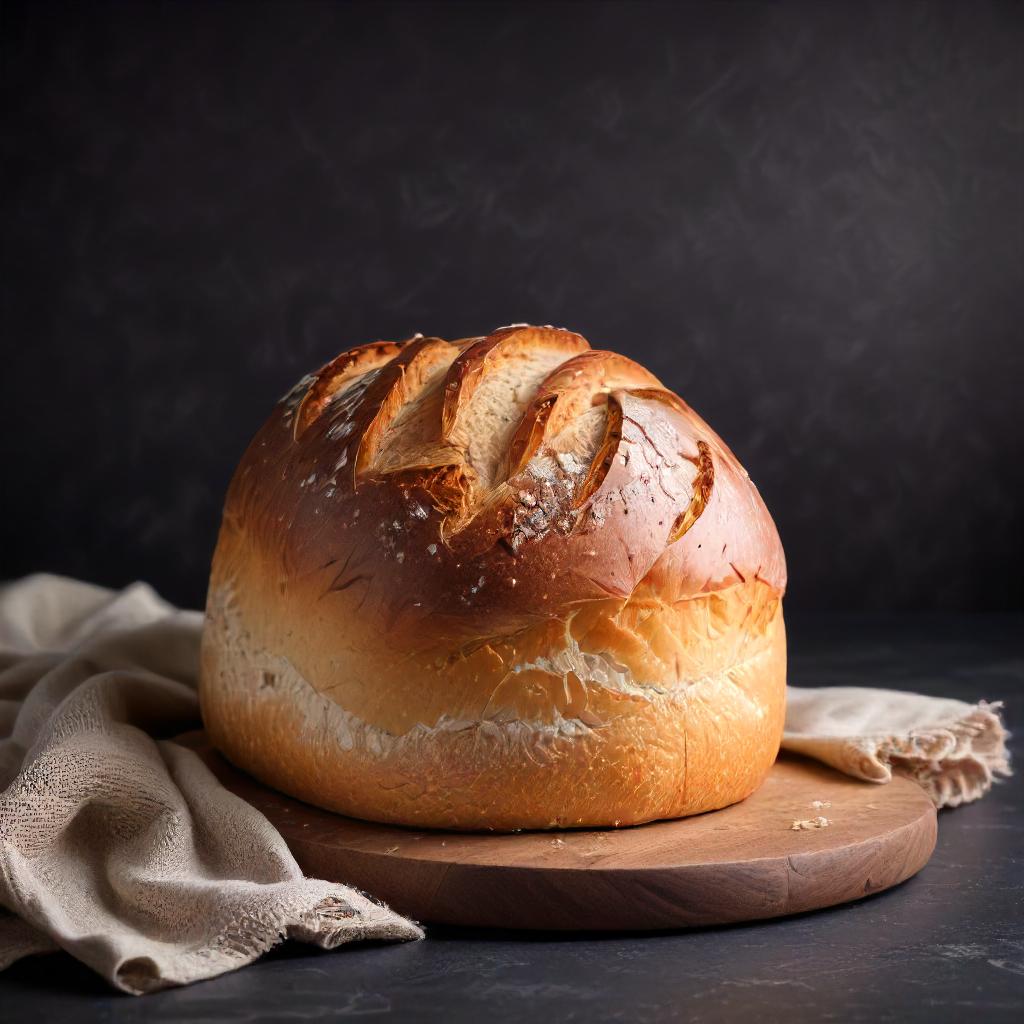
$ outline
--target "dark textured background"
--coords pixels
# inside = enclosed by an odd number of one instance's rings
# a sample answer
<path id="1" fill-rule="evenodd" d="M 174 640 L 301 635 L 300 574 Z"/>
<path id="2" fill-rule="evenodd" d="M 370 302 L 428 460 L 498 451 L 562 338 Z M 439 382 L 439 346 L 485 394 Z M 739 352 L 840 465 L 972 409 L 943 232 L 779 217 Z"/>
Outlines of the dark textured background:
<path id="1" fill-rule="evenodd" d="M 222 497 L 232 467 L 272 402 L 304 371 L 358 341 L 422 331 L 456 337 L 518 320 L 559 323 L 642 360 L 705 415 L 745 461 L 777 519 L 790 560 L 792 606 L 1002 608 L 1024 606 L 1024 338 L 1024 4 L 443 5 L 3 4 L 3 310 L 0 577 L 44 568 L 117 584 L 144 577 L 177 601 L 200 603 Z"/>

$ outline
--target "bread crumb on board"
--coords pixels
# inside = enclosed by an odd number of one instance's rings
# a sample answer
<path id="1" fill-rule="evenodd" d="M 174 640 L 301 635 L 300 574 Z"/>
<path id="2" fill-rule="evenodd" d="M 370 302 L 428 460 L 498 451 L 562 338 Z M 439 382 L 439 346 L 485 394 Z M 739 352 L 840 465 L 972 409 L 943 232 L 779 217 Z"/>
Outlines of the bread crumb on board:
<path id="1" fill-rule="evenodd" d="M 831 807 L 831 801 L 825 800 L 815 800 L 810 803 L 811 807 L 815 809 L 821 809 Z"/>
<path id="2" fill-rule="evenodd" d="M 831 825 L 831 821 L 827 818 L 823 816 L 818 816 L 812 819 L 802 820 L 793 820 L 789 828 L 795 831 L 821 829 Z"/>

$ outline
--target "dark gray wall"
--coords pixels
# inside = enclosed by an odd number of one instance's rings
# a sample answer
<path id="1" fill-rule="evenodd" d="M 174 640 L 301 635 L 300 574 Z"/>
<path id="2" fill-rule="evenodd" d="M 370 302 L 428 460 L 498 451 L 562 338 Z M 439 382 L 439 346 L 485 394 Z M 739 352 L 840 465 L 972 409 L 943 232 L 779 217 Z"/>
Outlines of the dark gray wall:
<path id="1" fill-rule="evenodd" d="M 55 4 L 3 3 L 3 308 L 1 576 L 45 568 L 116 584 L 145 577 L 174 599 L 200 603 L 223 492 L 234 462 L 274 399 L 304 371 L 353 343 L 421 331 L 457 337 L 521 319 L 569 326 L 645 362 L 708 418 L 740 454 L 774 513 L 788 549 L 793 606 L 996 608 L 1024 606 L 1022 351 L 1024 312 L 1024 4 L 413 5 Z"/>

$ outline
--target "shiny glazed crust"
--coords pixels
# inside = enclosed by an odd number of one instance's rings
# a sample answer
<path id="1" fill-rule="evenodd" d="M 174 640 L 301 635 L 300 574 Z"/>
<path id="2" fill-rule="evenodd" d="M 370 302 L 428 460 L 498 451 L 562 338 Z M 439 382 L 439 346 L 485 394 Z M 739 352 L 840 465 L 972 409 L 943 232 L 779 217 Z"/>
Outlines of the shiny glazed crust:
<path id="1" fill-rule="evenodd" d="M 211 577 L 202 655 L 201 700 L 206 727 L 214 743 L 237 765 L 293 796 L 344 813 L 387 822 L 458 829 L 512 829 L 630 824 L 721 808 L 757 788 L 777 754 L 783 723 L 785 686 L 784 559 L 776 529 L 755 488 L 731 452 L 696 414 L 643 368 L 568 331 L 522 326 L 456 342 L 424 337 L 353 348 L 298 384 L 275 409 L 246 452 L 229 489 Z"/>

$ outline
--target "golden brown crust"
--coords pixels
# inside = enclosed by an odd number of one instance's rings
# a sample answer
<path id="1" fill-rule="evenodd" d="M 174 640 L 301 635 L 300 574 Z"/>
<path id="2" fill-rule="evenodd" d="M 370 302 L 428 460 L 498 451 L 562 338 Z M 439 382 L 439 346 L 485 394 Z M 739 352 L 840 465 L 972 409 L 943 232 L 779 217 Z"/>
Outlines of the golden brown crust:
<path id="1" fill-rule="evenodd" d="M 614 354 L 589 351 L 583 338 L 561 330 L 517 327 L 457 343 L 418 337 L 388 353 L 376 345 L 357 360 L 338 358 L 284 399 L 254 440 L 231 483 L 211 578 L 201 689 L 204 717 L 213 740 L 241 767 L 309 802 L 379 820 L 457 828 L 514 828 L 627 823 L 692 813 L 739 800 L 757 786 L 775 755 L 781 735 L 785 680 L 785 634 L 780 611 L 786 568 L 774 524 L 741 465 L 703 421 L 640 366 Z"/>

